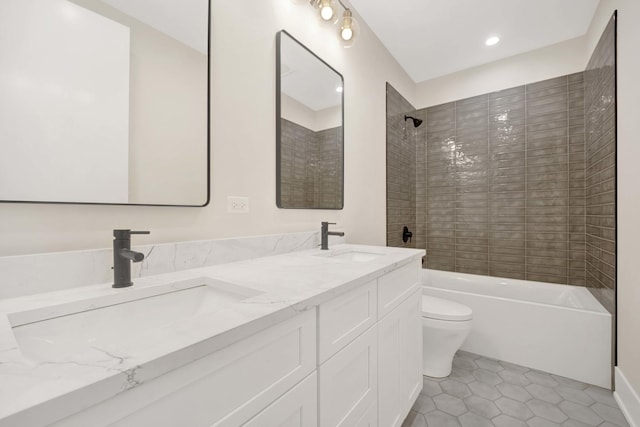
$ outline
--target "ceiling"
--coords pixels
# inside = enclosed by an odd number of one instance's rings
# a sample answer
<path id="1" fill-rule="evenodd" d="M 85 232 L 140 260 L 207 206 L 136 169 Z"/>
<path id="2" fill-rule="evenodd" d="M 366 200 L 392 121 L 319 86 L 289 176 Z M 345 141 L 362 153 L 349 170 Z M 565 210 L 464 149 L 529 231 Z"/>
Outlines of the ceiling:
<path id="1" fill-rule="evenodd" d="M 600 0 L 375 0 L 350 0 L 350 3 L 415 82 L 420 82 L 550 45 L 584 35 Z M 485 39 L 495 34 L 502 39 L 496 46 L 485 46 Z"/>
<path id="2" fill-rule="evenodd" d="M 335 90 L 343 85 L 341 76 L 301 45 L 283 32 L 281 36 L 281 51 L 280 55 L 281 69 L 281 86 L 282 92 L 314 111 L 319 111 L 324 109 L 341 105 L 342 95 Z"/>

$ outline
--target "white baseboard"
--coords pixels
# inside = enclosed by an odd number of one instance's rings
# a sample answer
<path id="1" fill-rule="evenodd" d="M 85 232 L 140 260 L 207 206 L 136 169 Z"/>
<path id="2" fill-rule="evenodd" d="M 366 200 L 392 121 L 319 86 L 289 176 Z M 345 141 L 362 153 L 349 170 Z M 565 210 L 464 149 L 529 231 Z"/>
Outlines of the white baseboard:
<path id="1" fill-rule="evenodd" d="M 640 427 L 640 397 L 631 385 L 619 367 L 615 367 L 615 383 L 616 389 L 614 393 L 614 397 L 619 406 L 631 427 Z"/>

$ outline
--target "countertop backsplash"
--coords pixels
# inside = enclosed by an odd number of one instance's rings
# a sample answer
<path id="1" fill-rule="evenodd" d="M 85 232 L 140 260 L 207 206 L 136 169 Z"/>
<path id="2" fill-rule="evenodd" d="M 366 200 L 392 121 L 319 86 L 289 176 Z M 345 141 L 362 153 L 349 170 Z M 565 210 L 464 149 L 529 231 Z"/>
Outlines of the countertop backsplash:
<path id="1" fill-rule="evenodd" d="M 293 233 L 182 242 L 140 246 L 131 248 L 145 254 L 145 259 L 140 263 L 132 263 L 132 277 L 142 277 L 220 264 L 314 248 L 320 244 L 319 232 L 300 232 Z M 17 297 L 61 290 L 82 286 L 113 282 L 113 256 L 111 247 L 99 249 L 0 257 L 0 299 Z M 344 237 L 330 236 L 330 244 L 345 243 Z M 105 236 L 106 241 L 110 241 L 110 236 Z"/>

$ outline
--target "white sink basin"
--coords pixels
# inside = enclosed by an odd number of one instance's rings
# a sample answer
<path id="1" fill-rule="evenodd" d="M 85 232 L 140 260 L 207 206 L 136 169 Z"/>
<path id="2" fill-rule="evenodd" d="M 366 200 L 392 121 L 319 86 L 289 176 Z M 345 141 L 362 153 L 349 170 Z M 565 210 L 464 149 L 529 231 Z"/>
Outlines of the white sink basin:
<path id="1" fill-rule="evenodd" d="M 337 259 L 341 260 L 357 262 L 367 262 L 378 258 L 382 256 L 381 254 L 372 253 L 366 252 L 358 252 L 354 251 L 352 252 L 348 252 L 332 256 L 333 259 Z"/>
<path id="2" fill-rule="evenodd" d="M 101 352 L 108 356 L 112 354 L 132 354 L 156 340 L 161 340 L 170 336 L 172 327 L 203 315 L 211 315 L 229 308 L 233 304 L 262 293 L 249 288 L 207 278 L 202 278 L 166 285 L 138 289 L 134 287 L 116 294 L 23 312 L 9 314 L 14 335 L 24 357 L 39 361 L 64 360 L 89 352 Z"/>
<path id="3" fill-rule="evenodd" d="M 331 252 L 318 254 L 315 256 L 319 256 L 347 262 L 366 262 L 371 261 L 385 255 L 383 254 L 371 252 L 348 250 L 350 251 L 345 251 Z"/>

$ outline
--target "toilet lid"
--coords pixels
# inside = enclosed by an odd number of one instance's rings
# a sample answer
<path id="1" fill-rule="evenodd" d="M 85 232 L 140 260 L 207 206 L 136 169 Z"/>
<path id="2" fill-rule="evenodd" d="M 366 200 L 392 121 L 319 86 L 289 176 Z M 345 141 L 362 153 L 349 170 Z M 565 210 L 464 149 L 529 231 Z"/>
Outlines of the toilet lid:
<path id="1" fill-rule="evenodd" d="M 439 298 L 423 295 L 422 298 L 422 316 L 428 318 L 440 320 L 457 321 L 472 320 L 472 312 L 471 308 L 459 303 Z"/>

